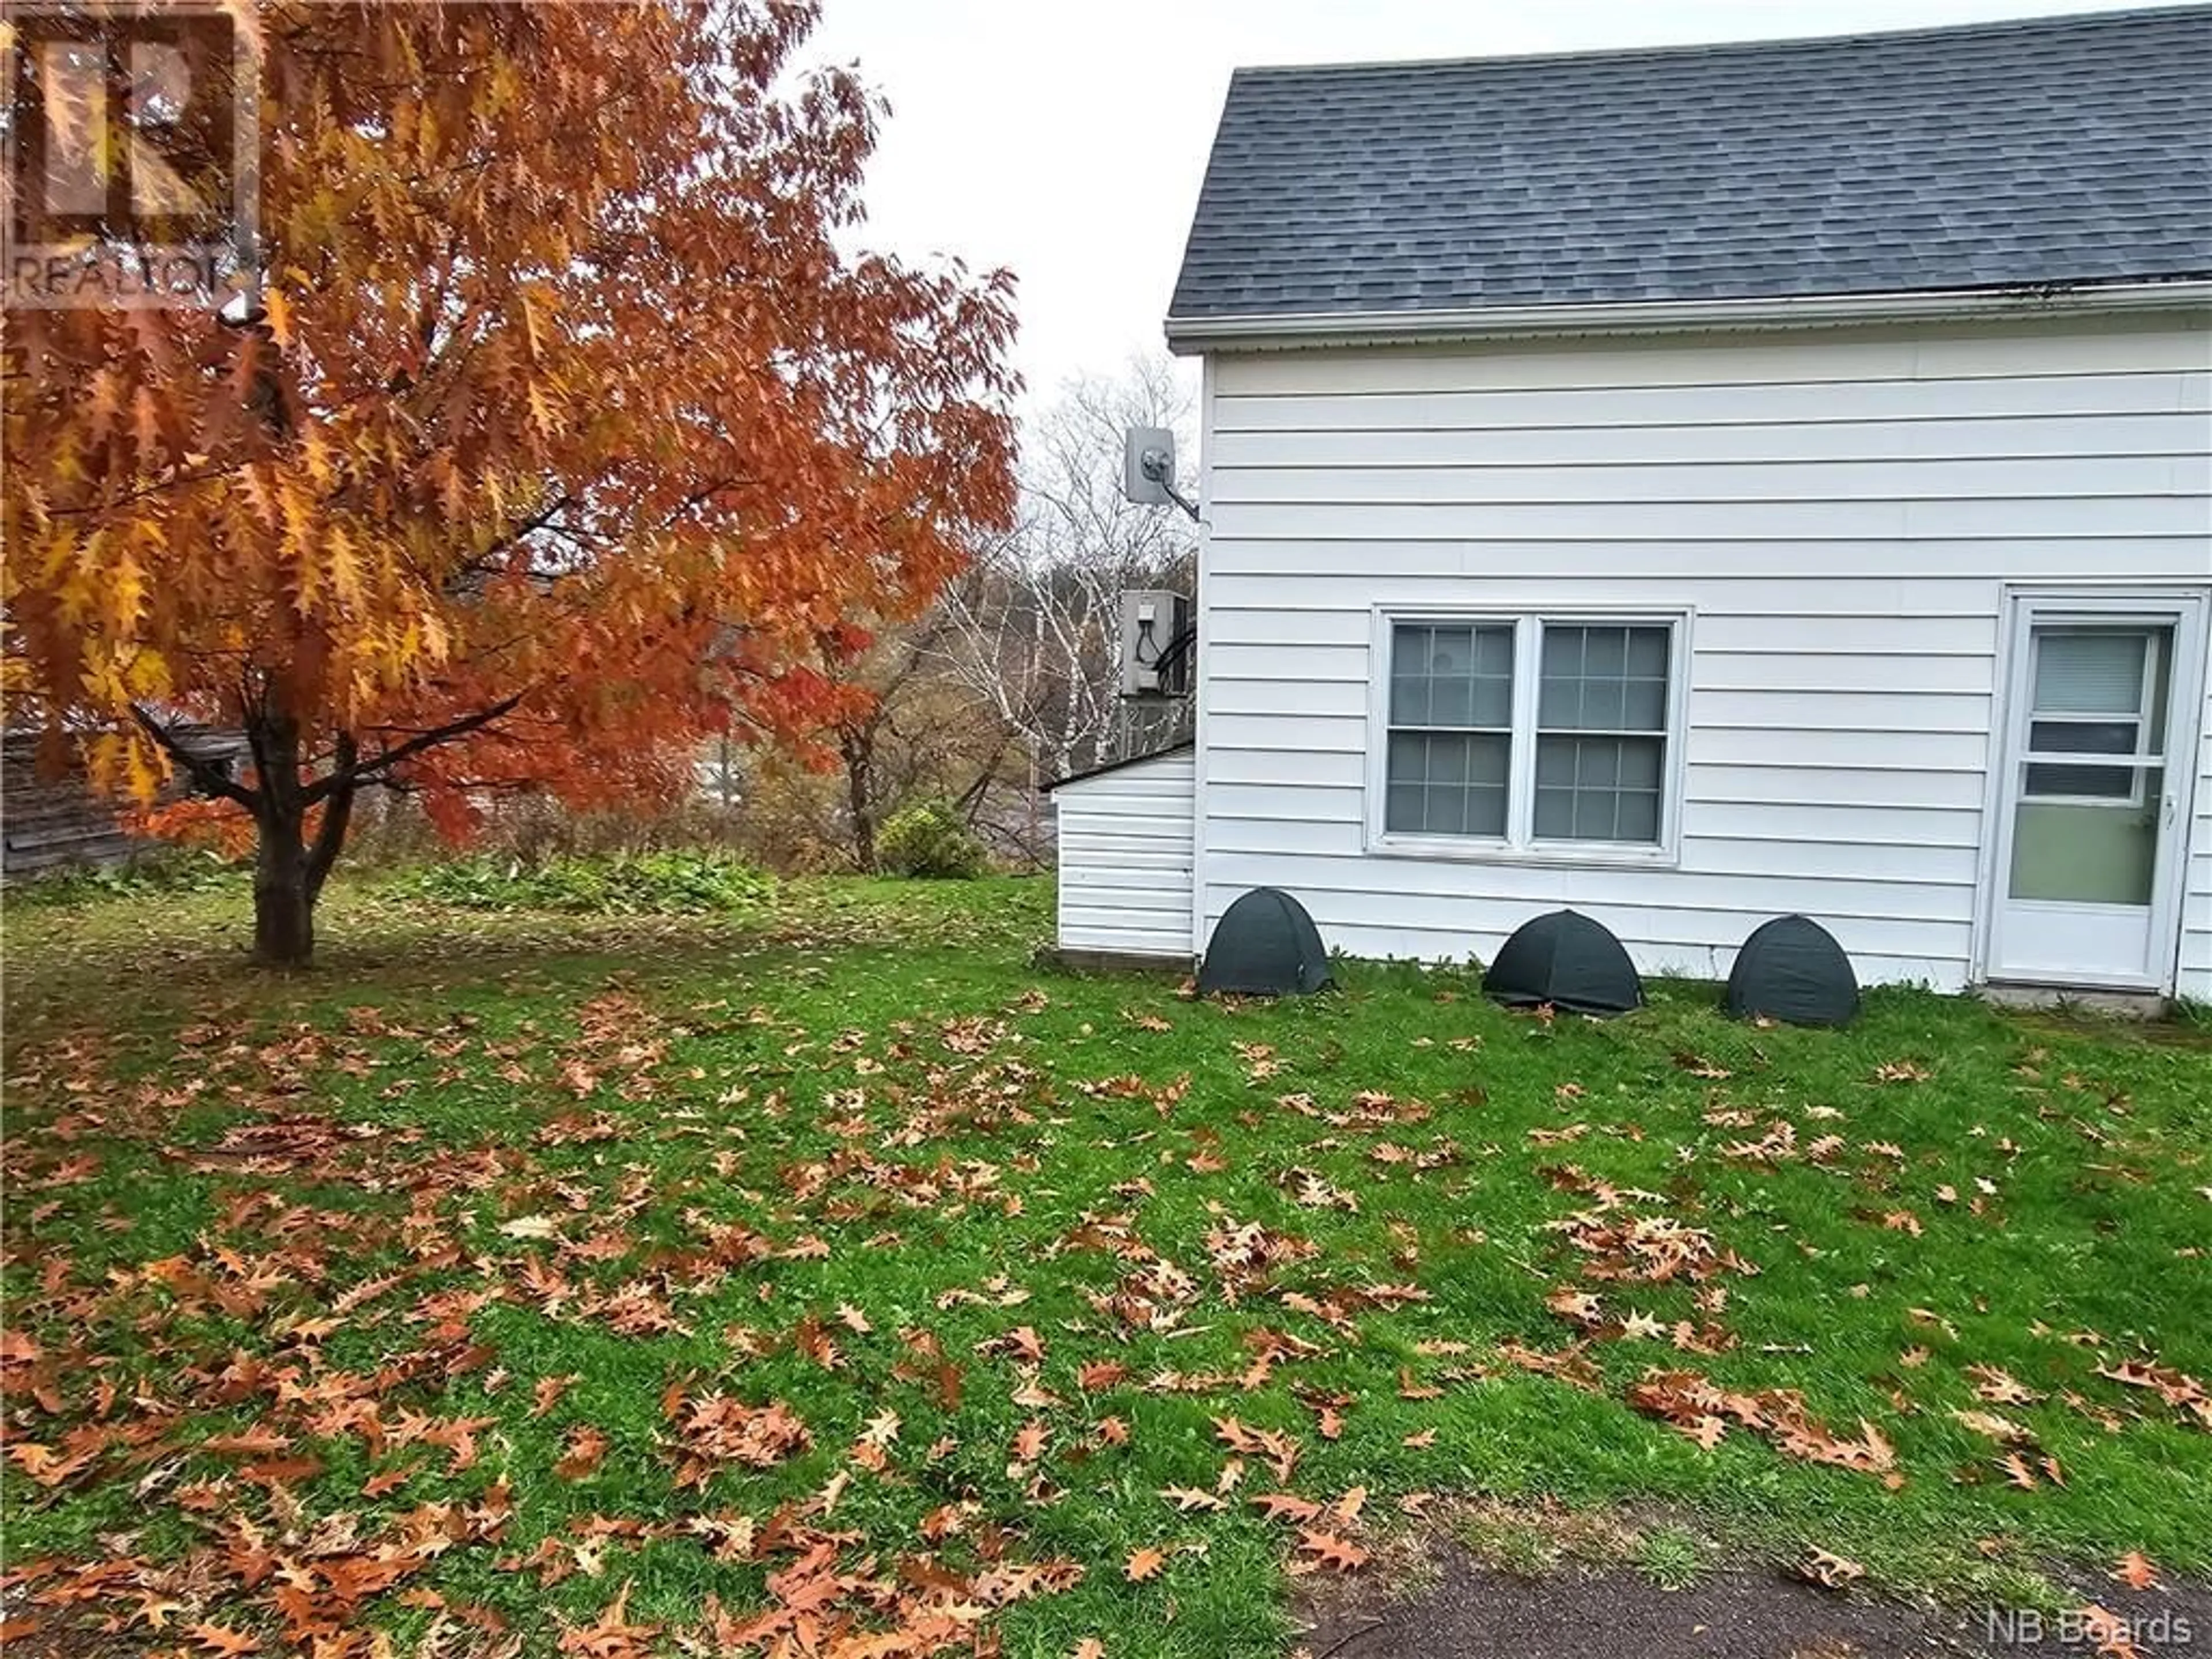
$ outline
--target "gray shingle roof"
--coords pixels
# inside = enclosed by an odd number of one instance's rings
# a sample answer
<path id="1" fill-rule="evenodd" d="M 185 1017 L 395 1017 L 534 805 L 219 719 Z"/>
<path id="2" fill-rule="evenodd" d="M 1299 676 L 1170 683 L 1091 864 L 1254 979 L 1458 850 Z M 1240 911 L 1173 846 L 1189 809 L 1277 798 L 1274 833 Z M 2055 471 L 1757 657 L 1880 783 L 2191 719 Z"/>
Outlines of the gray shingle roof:
<path id="1" fill-rule="evenodd" d="M 1835 39 L 1563 56 L 1338 67 L 1242 70 L 1233 76 L 1171 308 L 1170 321 L 1304 313 L 1401 313 L 1565 303 L 1689 301 L 1929 290 L 2212 275 L 2212 5 L 2191 6 Z"/>

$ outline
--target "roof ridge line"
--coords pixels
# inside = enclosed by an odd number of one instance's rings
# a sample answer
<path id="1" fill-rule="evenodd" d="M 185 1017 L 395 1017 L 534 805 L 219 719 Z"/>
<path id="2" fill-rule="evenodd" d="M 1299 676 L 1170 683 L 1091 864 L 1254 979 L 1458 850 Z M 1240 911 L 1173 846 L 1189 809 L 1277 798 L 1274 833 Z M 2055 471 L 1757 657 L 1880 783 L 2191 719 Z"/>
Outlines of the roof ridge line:
<path id="1" fill-rule="evenodd" d="M 2212 25 L 2212 0 L 2179 0 L 2175 3 L 2089 11 L 2070 11 L 1954 23 L 1812 35 L 1794 35 L 1625 46 L 1467 54 L 1450 58 L 1416 58 L 1236 65 L 1231 81 L 1261 76 L 1293 76 L 1374 71 L 1441 71 L 1491 65 L 1518 67 L 1540 64 L 1735 55 L 1948 37 L 2052 32 L 2070 27 L 2137 22 L 2163 17 L 2199 16 Z"/>

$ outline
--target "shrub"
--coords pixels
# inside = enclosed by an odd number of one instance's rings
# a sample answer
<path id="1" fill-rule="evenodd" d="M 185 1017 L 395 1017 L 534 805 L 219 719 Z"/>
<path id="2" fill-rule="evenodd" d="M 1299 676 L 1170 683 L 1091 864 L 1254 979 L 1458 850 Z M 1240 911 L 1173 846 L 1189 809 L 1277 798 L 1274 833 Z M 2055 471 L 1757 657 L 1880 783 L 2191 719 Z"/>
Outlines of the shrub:
<path id="1" fill-rule="evenodd" d="M 940 799 L 923 802 L 895 813 L 879 830 L 876 842 L 878 866 L 887 873 L 915 878 L 970 879 L 986 873 L 988 860 L 983 846 L 950 803 Z"/>
<path id="2" fill-rule="evenodd" d="M 430 865 L 401 879 L 398 890 L 435 902 L 474 909 L 538 909 L 582 914 L 707 914 L 744 911 L 764 906 L 775 894 L 773 879 L 726 853 L 672 850 L 619 854 L 606 858 L 558 856 L 528 864 L 511 858 L 479 854 Z"/>
<path id="3" fill-rule="evenodd" d="M 240 867 L 210 850 L 155 846 L 141 851 L 123 865 L 109 866 L 69 866 L 10 879 L 7 887 L 7 904 L 26 908 L 67 907 L 106 898 L 143 897 L 216 890 L 243 881 Z"/>

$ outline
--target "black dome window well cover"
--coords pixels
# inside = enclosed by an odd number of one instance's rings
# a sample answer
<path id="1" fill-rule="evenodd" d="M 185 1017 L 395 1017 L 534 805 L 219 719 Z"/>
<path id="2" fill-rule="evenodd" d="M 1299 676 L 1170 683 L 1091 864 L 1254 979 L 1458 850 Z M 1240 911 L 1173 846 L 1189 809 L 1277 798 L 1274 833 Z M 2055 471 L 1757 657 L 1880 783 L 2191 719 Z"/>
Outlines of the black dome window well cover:
<path id="1" fill-rule="evenodd" d="M 1221 993 L 1267 995 L 1307 994 L 1333 984 L 1326 951 L 1313 919 L 1296 898 L 1274 888 L 1260 888 L 1243 894 L 1222 915 L 1208 941 L 1197 984 L 1201 994 Z"/>
<path id="2" fill-rule="evenodd" d="M 1859 989 L 1852 966 L 1836 939 L 1820 925 L 1802 915 L 1794 915 L 1767 921 L 1750 934 L 1737 956 L 1727 985 L 1726 1008 L 1733 1018 L 1764 1017 L 1797 1025 L 1840 1026 L 1852 1020 L 1859 1008 Z"/>
<path id="3" fill-rule="evenodd" d="M 1575 1012 L 1604 1015 L 1623 1013 L 1643 1006 L 1639 978 L 1624 947 L 1603 925 L 1570 909 L 1538 916 L 1521 927 L 1505 941 L 1483 977 L 1484 992 L 1508 1006 L 1529 1006 L 1547 1004 Z"/>

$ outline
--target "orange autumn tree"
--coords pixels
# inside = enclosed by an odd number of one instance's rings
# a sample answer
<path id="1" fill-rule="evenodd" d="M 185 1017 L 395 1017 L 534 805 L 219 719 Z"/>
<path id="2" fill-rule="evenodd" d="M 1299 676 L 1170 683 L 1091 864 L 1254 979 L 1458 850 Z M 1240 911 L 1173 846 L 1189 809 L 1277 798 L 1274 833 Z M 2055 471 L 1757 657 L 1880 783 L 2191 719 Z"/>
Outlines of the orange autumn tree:
<path id="1" fill-rule="evenodd" d="M 1010 279 L 919 270 L 850 252 L 876 111 L 849 70 L 799 71 L 792 60 L 817 19 L 812 3 L 239 3 L 258 62 L 262 231 L 253 273 L 227 307 L 11 312 L 5 349 L 4 626 L 14 719 L 33 709 L 109 788 L 147 799 L 175 772 L 252 820 L 257 953 L 284 965 L 311 957 L 313 908 L 363 789 L 415 791 L 442 830 L 465 836 L 485 790 L 527 786 L 582 805 L 674 796 L 705 734 L 818 730 L 840 692 L 812 664 L 820 641 L 859 618 L 910 615 L 956 570 L 971 532 L 1011 514 Z M 193 721 L 241 726 L 253 762 L 236 777 L 196 760 L 179 734 Z"/>

